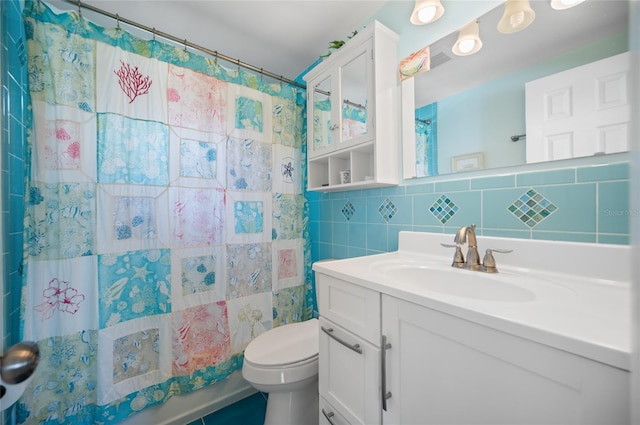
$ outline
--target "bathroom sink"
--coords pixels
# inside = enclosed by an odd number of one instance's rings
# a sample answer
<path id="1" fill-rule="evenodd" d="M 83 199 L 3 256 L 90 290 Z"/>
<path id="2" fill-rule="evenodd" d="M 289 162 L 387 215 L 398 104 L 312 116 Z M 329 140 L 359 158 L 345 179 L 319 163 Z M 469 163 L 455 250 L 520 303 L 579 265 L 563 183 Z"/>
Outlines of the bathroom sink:
<path id="1" fill-rule="evenodd" d="M 386 261 L 372 264 L 372 270 L 388 276 L 393 282 L 402 283 L 403 285 L 444 294 L 456 297 L 490 301 L 513 302 L 528 302 L 536 299 L 535 294 L 527 289 L 510 282 L 509 276 L 498 274 L 492 274 L 455 268 L 437 263 L 418 263 L 398 261 Z"/>

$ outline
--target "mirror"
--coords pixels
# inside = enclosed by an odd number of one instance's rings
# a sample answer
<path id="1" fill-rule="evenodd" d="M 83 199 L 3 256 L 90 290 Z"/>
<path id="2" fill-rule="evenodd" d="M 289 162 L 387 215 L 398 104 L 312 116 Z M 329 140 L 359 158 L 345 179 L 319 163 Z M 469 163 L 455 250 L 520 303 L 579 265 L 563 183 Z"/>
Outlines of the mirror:
<path id="1" fill-rule="evenodd" d="M 327 72 L 313 88 L 313 139 L 310 144 L 310 150 L 315 151 L 329 151 L 340 148 L 342 143 L 357 142 L 353 139 L 366 137 L 370 126 L 370 118 L 368 112 L 368 102 L 369 88 L 366 77 L 369 68 L 366 59 L 366 52 L 371 50 L 357 50 L 337 71 Z"/>
<path id="2" fill-rule="evenodd" d="M 331 146 L 331 101 L 330 97 L 331 85 L 331 77 L 330 75 L 314 87 L 313 94 L 313 111 L 314 115 L 313 126 L 313 133 L 312 150 L 320 150 Z"/>
<path id="3" fill-rule="evenodd" d="M 367 93 L 366 78 L 362 78 L 366 73 L 367 68 L 366 63 L 366 55 L 362 53 L 342 67 L 341 74 L 342 132 L 342 140 L 347 141 L 356 137 L 367 133 Z"/>
<path id="4" fill-rule="evenodd" d="M 522 31 L 511 34 L 500 34 L 496 28 L 505 8 L 501 5 L 478 18 L 483 49 L 471 56 L 454 56 L 450 50 L 459 35 L 455 32 L 430 45 L 432 69 L 402 82 L 403 110 L 403 133 L 405 178 L 447 174 L 453 172 L 521 165 L 526 163 L 525 84 L 530 81 L 628 51 L 628 0 L 589 0 L 571 9 L 555 10 L 550 7 L 549 1 L 534 1 L 530 3 L 536 14 L 534 22 Z"/>

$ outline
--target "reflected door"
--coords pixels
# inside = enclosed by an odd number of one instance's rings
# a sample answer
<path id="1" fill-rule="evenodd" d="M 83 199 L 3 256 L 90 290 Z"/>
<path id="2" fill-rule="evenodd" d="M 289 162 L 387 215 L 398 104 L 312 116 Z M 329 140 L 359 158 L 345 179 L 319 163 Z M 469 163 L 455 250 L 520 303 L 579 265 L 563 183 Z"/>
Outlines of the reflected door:
<path id="1" fill-rule="evenodd" d="M 526 84 L 526 121 L 527 125 L 526 158 L 528 163 L 574 158 L 629 151 L 629 133 L 630 108 L 628 93 L 629 53 L 618 55 L 533 81 Z"/>

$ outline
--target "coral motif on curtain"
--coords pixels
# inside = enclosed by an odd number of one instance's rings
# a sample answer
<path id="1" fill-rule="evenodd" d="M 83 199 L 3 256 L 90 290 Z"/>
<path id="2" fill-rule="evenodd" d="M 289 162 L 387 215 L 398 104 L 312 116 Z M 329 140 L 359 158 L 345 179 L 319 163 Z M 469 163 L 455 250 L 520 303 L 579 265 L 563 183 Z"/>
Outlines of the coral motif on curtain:
<path id="1" fill-rule="evenodd" d="M 266 83 L 257 75 L 225 69 L 215 61 L 163 43 L 138 39 L 122 30 L 101 28 L 73 13 L 55 15 L 43 2 L 27 2 L 25 12 L 33 128 L 31 135 L 27 215 L 25 219 L 25 280 L 22 299 L 24 338 L 38 341 L 43 358 L 17 409 L 19 423 L 115 423 L 148 406 L 162 403 L 173 395 L 189 392 L 222 380 L 241 367 L 243 351 L 251 339 L 273 327 L 311 317 L 310 259 L 307 226 L 308 207 L 302 192 L 304 175 L 304 93 L 287 86 Z"/>

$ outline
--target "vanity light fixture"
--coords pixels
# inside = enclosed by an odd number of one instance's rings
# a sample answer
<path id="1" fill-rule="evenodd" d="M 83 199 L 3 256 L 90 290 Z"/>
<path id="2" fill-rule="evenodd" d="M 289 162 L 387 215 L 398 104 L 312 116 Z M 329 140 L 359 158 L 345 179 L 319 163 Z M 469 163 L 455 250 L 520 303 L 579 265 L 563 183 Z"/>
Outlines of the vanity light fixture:
<path id="1" fill-rule="evenodd" d="M 585 1 L 583 0 L 551 0 L 550 4 L 553 9 L 558 10 L 562 10 L 570 8 L 576 6 L 581 3 Z"/>
<path id="2" fill-rule="evenodd" d="M 503 16 L 499 22 L 497 28 L 502 33 L 514 33 L 522 30 L 531 24 L 535 17 L 535 13 L 531 7 L 529 0 L 506 0 L 505 9 Z"/>
<path id="3" fill-rule="evenodd" d="M 415 6 L 410 18 L 410 22 L 415 25 L 424 25 L 435 21 L 441 17 L 444 12 L 444 8 L 440 1 L 441 0 L 415 0 Z"/>
<path id="4" fill-rule="evenodd" d="M 477 21 L 473 21 L 462 28 L 459 32 L 457 40 L 452 49 L 453 53 L 458 56 L 465 56 L 473 54 L 479 51 L 482 46 L 482 42 L 479 36 L 479 25 Z"/>

